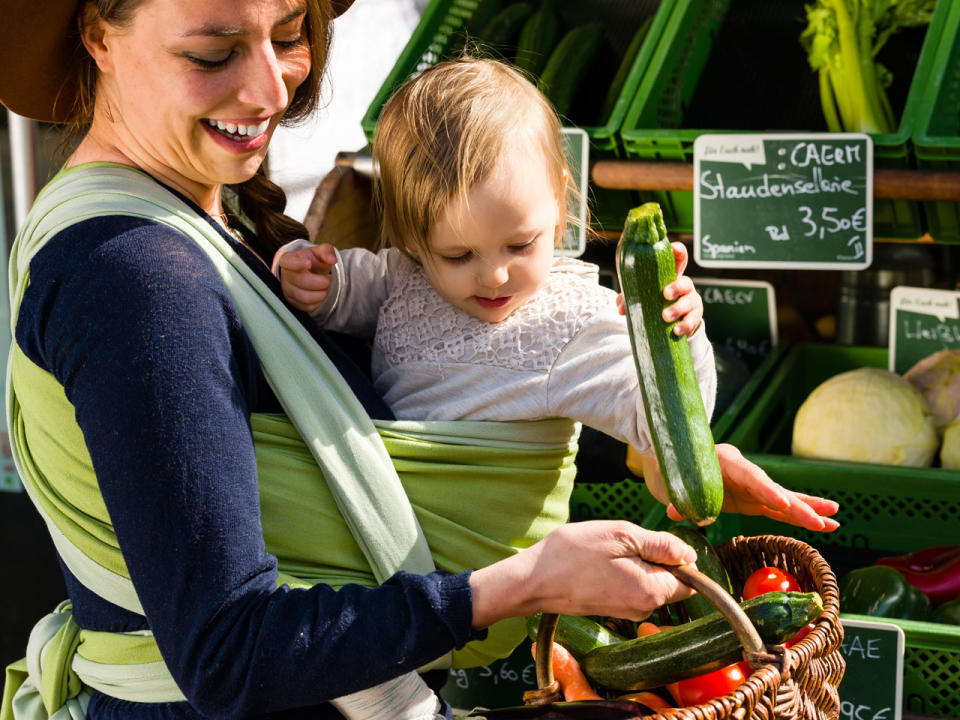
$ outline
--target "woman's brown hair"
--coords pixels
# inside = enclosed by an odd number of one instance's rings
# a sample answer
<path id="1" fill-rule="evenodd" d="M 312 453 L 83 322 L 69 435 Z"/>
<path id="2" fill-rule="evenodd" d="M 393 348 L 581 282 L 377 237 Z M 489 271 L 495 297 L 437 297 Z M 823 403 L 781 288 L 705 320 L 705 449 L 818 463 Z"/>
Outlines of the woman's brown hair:
<path id="1" fill-rule="evenodd" d="M 269 262 L 277 248 L 293 239 L 308 237 L 303 224 L 285 215 L 286 198 L 282 188 L 269 180 L 261 166 L 253 177 L 242 183 L 230 186 L 236 199 L 236 207 L 225 207 L 225 211 L 235 218 L 239 214 L 245 216 L 255 228 L 256 238 L 250 239 L 254 249 Z M 94 111 L 98 71 L 95 63 L 80 41 L 79 24 L 92 13 L 114 26 L 121 27 L 131 22 L 138 8 L 145 0 L 86 0 L 79 14 L 74 61 L 71 65 L 77 88 L 76 97 L 65 124 L 61 148 L 68 148 L 80 140 L 92 124 Z M 306 0 L 303 32 L 311 53 L 311 68 L 307 77 L 296 89 L 292 100 L 282 120 L 283 124 L 292 124 L 307 118 L 318 103 L 331 35 L 331 21 L 334 14 L 329 0 Z"/>
<path id="2" fill-rule="evenodd" d="M 504 62 L 466 56 L 438 63 L 402 85 L 386 103 L 379 118 L 372 151 L 379 171 L 375 194 L 381 216 L 381 244 L 407 251 L 414 249 L 429 251 L 428 237 L 431 228 L 454 197 L 465 198 L 472 187 L 486 180 L 504 154 L 524 145 L 541 149 L 561 202 L 563 216 L 576 223 L 580 218 L 569 217 L 570 196 L 579 194 L 569 177 L 560 123 L 550 103 L 529 79 Z"/>

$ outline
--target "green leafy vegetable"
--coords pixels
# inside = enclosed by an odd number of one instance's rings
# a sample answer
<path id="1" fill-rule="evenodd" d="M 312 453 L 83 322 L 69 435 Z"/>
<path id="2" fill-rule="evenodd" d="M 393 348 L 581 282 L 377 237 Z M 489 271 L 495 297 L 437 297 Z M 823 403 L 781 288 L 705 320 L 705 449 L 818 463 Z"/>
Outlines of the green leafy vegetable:
<path id="1" fill-rule="evenodd" d="M 835 132 L 893 133 L 897 124 L 885 90 L 892 78 L 890 72 L 875 60 L 877 55 L 891 35 L 904 28 L 929 24 L 937 0 L 817 0 L 814 4 L 806 6 L 808 24 L 800 37 L 811 67 L 819 76 L 821 102 L 828 128 Z"/>

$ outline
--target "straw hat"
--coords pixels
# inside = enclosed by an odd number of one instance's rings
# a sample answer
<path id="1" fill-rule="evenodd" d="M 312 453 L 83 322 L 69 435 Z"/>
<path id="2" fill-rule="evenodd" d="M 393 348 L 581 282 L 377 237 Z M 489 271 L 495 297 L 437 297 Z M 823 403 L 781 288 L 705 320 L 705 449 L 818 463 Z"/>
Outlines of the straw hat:
<path id="1" fill-rule="evenodd" d="M 0 0 L 0 102 L 15 113 L 42 121 L 62 121 L 71 106 L 75 89 L 65 79 L 65 70 L 71 62 L 76 62 L 76 15 L 82 0 Z M 339 15 L 352 5 L 354 0 L 331 0 L 335 15 Z"/>

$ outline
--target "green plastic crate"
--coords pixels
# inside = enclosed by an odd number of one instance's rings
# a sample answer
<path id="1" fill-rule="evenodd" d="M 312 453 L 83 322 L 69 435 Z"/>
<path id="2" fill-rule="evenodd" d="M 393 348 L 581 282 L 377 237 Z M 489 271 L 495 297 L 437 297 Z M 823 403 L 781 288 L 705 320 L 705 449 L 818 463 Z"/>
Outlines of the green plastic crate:
<path id="1" fill-rule="evenodd" d="M 960 3 L 953 2 L 941 25 L 940 43 L 930 71 L 926 92 L 921 103 L 913 140 L 918 167 L 939 170 L 960 170 Z M 924 204 L 930 234 L 938 242 L 960 243 L 960 206 L 953 202 L 929 202 Z"/>
<path id="2" fill-rule="evenodd" d="M 960 709 L 960 627 L 935 623 L 874 617 L 841 613 L 841 619 L 876 621 L 891 623 L 900 627 L 905 634 L 902 711 L 924 716 L 956 718 Z"/>
<path id="3" fill-rule="evenodd" d="M 877 557 L 960 541 L 960 472 L 938 468 L 909 468 L 884 465 L 795 458 L 789 454 L 793 418 L 800 404 L 817 385 L 831 376 L 857 367 L 887 367 L 887 349 L 804 343 L 789 348 L 735 415 L 721 440 L 734 444 L 779 483 L 791 490 L 838 500 L 840 529 L 832 533 L 816 533 L 761 517 L 725 514 L 706 529 L 708 539 L 715 545 L 738 535 L 770 534 L 795 537 L 818 549 L 838 576 L 851 569 L 872 563 Z M 903 709 L 908 712 L 955 717 L 960 704 L 960 628 L 935 623 L 894 620 L 905 632 Z M 570 513 L 576 519 L 607 517 L 632 520 L 654 530 L 670 526 L 663 509 L 641 482 L 626 480 L 608 485 L 588 484 L 575 487 Z"/>
<path id="4" fill-rule="evenodd" d="M 742 414 L 726 437 L 781 485 L 795 491 L 836 499 L 841 507 L 836 517 L 841 527 L 833 533 L 815 533 L 760 517 L 724 515 L 716 522 L 715 537 L 721 541 L 736 535 L 776 534 L 798 538 L 820 550 L 838 576 L 853 568 L 871 564 L 877 557 L 960 541 L 960 472 L 938 468 L 919 468 L 798 458 L 790 456 L 793 418 L 800 404 L 819 383 L 838 373 L 860 367 L 887 367 L 887 350 L 883 348 L 811 344 L 794 345 L 746 414 Z M 897 620 L 905 633 L 903 710 L 938 716 L 955 716 L 960 704 L 960 628 L 940 624 Z"/>
<path id="5" fill-rule="evenodd" d="M 604 28 L 608 55 L 612 60 L 610 76 L 598 87 L 604 91 L 616 68 L 615 62 L 624 52 L 642 21 L 652 15 L 653 19 L 649 32 L 639 51 L 619 97 L 610 115 L 602 124 L 582 127 L 591 141 L 591 151 L 620 156 L 619 128 L 652 55 L 656 41 L 671 12 L 674 0 L 607 0 L 601 3 L 583 3 L 576 0 L 557 0 L 556 8 L 566 29 L 589 22 L 599 22 Z M 456 32 L 468 21 L 477 6 L 477 0 L 431 0 L 407 44 L 365 113 L 361 124 L 368 140 L 372 140 L 381 109 L 393 91 L 411 76 L 435 64 L 454 50 L 453 44 L 460 39 Z"/>
<path id="6" fill-rule="evenodd" d="M 678 0 L 622 125 L 621 138 L 628 159 L 692 162 L 694 138 L 707 132 L 828 131 L 820 109 L 817 76 L 810 70 L 798 37 L 806 25 L 804 6 L 809 0 L 781 0 L 759 3 L 742 0 Z M 920 32 L 892 37 L 882 55 L 895 74 L 890 99 L 897 109 L 897 98 L 904 97 L 900 124 L 895 134 L 873 134 L 875 166 L 889 168 L 906 168 L 914 163 L 910 147 L 918 107 L 927 83 L 939 35 L 939 24 L 951 4 L 950 0 L 939 0 L 935 20 L 925 31 L 918 53 L 916 49 Z M 874 202 L 874 232 L 877 237 L 917 238 L 925 229 L 920 202 L 880 200 Z M 657 192 L 671 230 L 690 232 L 693 228 L 693 193 L 679 192 Z M 740 96 L 733 97 L 738 87 L 755 88 L 763 103 L 753 108 L 746 107 Z M 901 70 L 890 58 L 911 57 L 916 53 L 916 67 Z M 892 45 L 912 41 L 910 54 Z"/>

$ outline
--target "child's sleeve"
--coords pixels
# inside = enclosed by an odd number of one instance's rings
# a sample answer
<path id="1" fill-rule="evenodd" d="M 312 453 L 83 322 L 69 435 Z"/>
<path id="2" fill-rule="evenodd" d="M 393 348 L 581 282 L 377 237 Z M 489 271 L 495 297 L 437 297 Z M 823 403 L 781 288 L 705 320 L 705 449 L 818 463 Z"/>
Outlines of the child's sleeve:
<path id="1" fill-rule="evenodd" d="M 546 402 L 551 412 L 557 416 L 571 418 L 633 446 L 640 453 L 652 453 L 652 441 L 625 318 L 616 311 L 615 300 L 611 298 L 611 308 L 587 317 L 580 329 L 560 353 L 550 372 Z M 688 339 L 698 382 L 708 418 L 712 415 L 715 403 L 717 378 L 712 348 L 703 325 Z"/>

